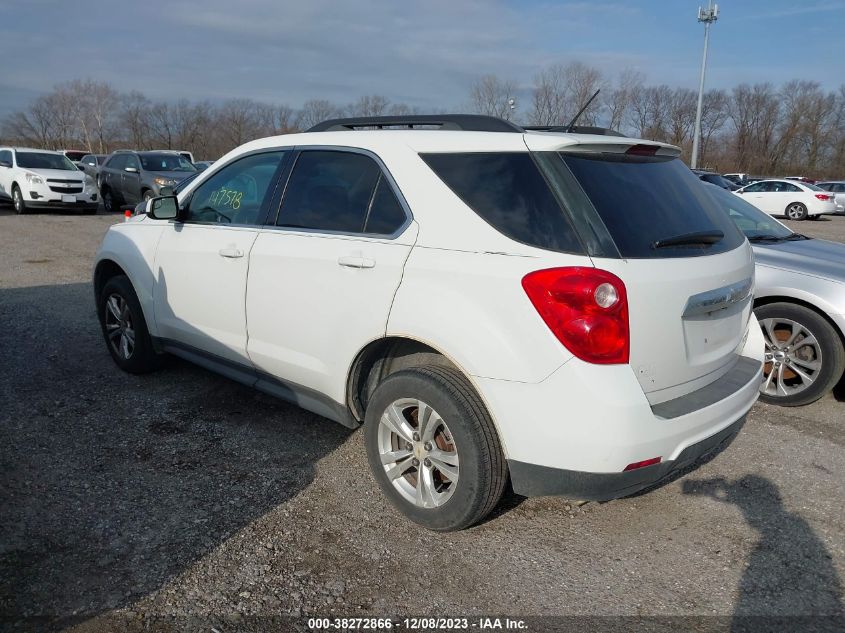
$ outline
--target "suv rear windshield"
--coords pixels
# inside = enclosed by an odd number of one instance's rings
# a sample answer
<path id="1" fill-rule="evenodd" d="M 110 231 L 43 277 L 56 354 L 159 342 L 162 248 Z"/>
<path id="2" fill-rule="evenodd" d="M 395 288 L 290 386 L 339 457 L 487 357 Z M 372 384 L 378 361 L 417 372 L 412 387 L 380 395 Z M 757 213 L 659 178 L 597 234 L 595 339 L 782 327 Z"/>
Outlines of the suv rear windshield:
<path id="1" fill-rule="evenodd" d="M 705 185 L 678 159 L 667 157 L 647 157 L 618 154 L 572 154 L 548 152 L 424 154 L 420 155 L 437 175 L 475 212 L 500 232 L 517 241 L 548 250 L 587 254 L 599 257 L 648 258 L 685 257 L 715 254 L 735 249 L 745 238 L 704 189 Z M 662 241 L 700 233 L 710 234 L 711 238 L 702 243 L 657 245 Z M 723 234 L 713 243 L 712 234 Z"/>
<path id="2" fill-rule="evenodd" d="M 744 237 L 707 192 L 699 179 L 677 158 L 661 157 L 639 157 L 620 154 L 582 154 L 560 153 L 561 158 L 578 182 L 607 229 L 622 257 L 628 258 L 681 257 L 716 254 L 732 250 L 743 242 Z M 723 232 L 723 237 L 719 241 L 706 245 L 682 245 L 655 249 L 655 242 L 697 233 L 709 233 L 715 231 Z"/>

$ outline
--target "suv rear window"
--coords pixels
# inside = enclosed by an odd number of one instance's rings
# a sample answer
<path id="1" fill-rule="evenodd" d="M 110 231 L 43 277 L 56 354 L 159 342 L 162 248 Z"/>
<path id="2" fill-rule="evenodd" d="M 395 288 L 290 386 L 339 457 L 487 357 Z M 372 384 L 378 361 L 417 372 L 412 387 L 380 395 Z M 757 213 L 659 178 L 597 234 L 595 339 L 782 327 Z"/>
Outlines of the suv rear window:
<path id="1" fill-rule="evenodd" d="M 531 156 L 528 152 L 514 153 L 470 153 L 422 154 L 422 158 L 444 183 L 468 206 L 497 230 L 518 242 L 554 251 L 580 253 L 584 251 L 573 228 Z"/>
<path id="2" fill-rule="evenodd" d="M 722 253 L 738 247 L 745 238 L 709 195 L 699 179 L 678 158 L 640 157 L 602 153 L 594 155 L 561 153 L 562 160 L 573 174 L 607 229 L 622 258 L 684 257 Z M 716 243 L 705 246 L 674 246 L 655 249 L 654 244 L 660 240 L 700 232 L 715 231 L 722 231 L 724 237 Z"/>

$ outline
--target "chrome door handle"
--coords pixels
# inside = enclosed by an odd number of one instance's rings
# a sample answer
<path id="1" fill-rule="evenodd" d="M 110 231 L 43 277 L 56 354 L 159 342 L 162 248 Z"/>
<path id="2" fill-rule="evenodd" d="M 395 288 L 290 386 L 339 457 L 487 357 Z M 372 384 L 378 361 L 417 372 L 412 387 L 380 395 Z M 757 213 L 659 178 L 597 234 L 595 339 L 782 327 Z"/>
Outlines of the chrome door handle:
<path id="1" fill-rule="evenodd" d="M 375 265 L 375 260 L 359 256 L 343 256 L 338 259 L 338 264 L 343 267 L 358 268 L 362 269 L 367 268 L 373 268 Z"/>
<path id="2" fill-rule="evenodd" d="M 218 251 L 220 256 L 227 258 L 241 258 L 244 254 L 242 250 L 229 247 L 231 248 L 223 248 Z"/>

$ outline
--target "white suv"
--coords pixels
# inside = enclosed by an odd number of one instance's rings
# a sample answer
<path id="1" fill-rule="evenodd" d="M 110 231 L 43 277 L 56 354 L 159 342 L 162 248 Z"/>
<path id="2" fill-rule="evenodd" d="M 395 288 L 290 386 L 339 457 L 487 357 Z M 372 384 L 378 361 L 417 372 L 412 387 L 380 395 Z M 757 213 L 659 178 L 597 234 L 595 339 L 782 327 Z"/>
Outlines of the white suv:
<path id="1" fill-rule="evenodd" d="M 5 147 L 0 147 L 0 200 L 11 201 L 16 212 L 22 214 L 33 209 L 51 209 L 76 210 L 86 213 L 95 213 L 98 205 L 97 187 L 92 178 L 83 172 L 61 152 L 33 149 Z"/>
<path id="2" fill-rule="evenodd" d="M 615 136 L 527 131 L 499 119 L 464 115 L 327 121 L 304 133 L 255 140 L 230 152 L 175 196 L 153 198 L 144 212 L 108 231 L 97 255 L 94 280 L 97 309 L 109 351 L 121 369 L 141 373 L 158 367 L 163 353 L 170 352 L 353 428 L 363 423 L 370 466 L 385 495 L 411 519 L 433 530 L 455 530 L 477 522 L 497 504 L 509 477 L 515 493 L 601 500 L 624 496 L 653 485 L 726 445 L 737 434 L 759 391 L 764 345 L 756 319 L 751 318 L 754 267 L 748 242 L 679 159 L 676 147 Z"/>

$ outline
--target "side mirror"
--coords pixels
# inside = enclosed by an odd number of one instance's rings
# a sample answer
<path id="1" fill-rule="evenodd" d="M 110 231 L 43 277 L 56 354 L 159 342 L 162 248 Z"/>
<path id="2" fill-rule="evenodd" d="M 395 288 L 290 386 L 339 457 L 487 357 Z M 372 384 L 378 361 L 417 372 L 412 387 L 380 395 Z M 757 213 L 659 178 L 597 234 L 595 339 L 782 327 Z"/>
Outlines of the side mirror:
<path id="1" fill-rule="evenodd" d="M 132 173 L 138 173 L 139 170 L 137 168 L 133 167 L 125 167 L 124 170 L 125 172 Z"/>
<path id="2" fill-rule="evenodd" d="M 0 161 L 0 167 L 11 168 L 12 166 L 11 162 L 7 161 Z"/>
<path id="3" fill-rule="evenodd" d="M 171 195 L 169 196 L 161 196 L 150 199 L 147 205 L 147 216 L 153 219 L 170 220 L 177 219 L 179 210 L 178 200 L 176 196 Z"/>
<path id="4" fill-rule="evenodd" d="M 78 164 L 77 165 L 78 170 L 83 171 L 84 171 L 84 167 L 82 163 Z"/>

